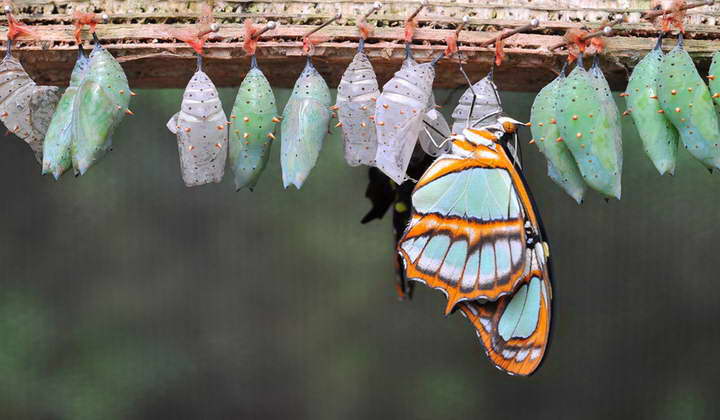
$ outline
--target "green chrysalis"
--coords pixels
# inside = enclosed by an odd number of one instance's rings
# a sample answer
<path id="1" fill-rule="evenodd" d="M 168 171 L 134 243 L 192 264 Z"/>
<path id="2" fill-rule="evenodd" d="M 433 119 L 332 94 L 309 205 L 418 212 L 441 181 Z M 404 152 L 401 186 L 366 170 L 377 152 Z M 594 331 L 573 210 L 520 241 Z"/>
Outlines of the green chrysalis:
<path id="1" fill-rule="evenodd" d="M 51 173 L 56 180 L 68 169 L 72 166 L 71 146 L 76 136 L 76 127 L 73 123 L 75 113 L 77 93 L 88 71 L 90 62 L 80 44 L 77 61 L 72 73 L 69 86 L 62 96 L 53 116 L 45 138 L 42 171 L 43 175 Z"/>
<path id="2" fill-rule="evenodd" d="M 90 56 L 89 69 L 79 88 L 75 98 L 74 114 L 72 120 L 72 125 L 77 134 L 71 146 L 73 167 L 81 176 L 111 148 L 113 131 L 126 115 L 131 96 L 126 75 L 116 59 L 96 41 L 95 46 Z"/>
<path id="3" fill-rule="evenodd" d="M 556 108 L 557 95 L 565 78 L 564 69 L 560 75 L 538 93 L 531 108 L 531 129 L 534 140 L 542 154 L 547 158 L 548 176 L 579 204 L 581 203 L 586 189 L 586 184 L 571 153 L 564 142 L 556 141 L 560 136 L 558 126 L 554 119 L 557 115 Z"/>
<path id="4" fill-rule="evenodd" d="M 230 135 L 229 158 L 234 174 L 236 189 L 247 188 L 252 191 L 256 184 L 268 161 L 278 113 L 276 102 L 271 86 L 263 73 L 257 66 L 255 57 L 253 54 L 251 68 L 240 87 L 231 113 L 232 117 Z"/>
<path id="5" fill-rule="evenodd" d="M 629 80 L 625 96 L 627 108 L 635 123 L 646 153 L 662 176 L 666 173 L 674 174 L 678 147 L 678 132 L 663 112 L 659 112 L 661 108 L 658 100 L 657 91 L 658 76 L 663 57 L 660 38 L 655 48 L 636 65 Z"/>
<path id="6" fill-rule="evenodd" d="M 714 101 L 716 109 L 720 112 L 720 51 L 713 54 L 713 56 L 708 75 L 709 83 L 710 90 L 712 94 L 712 98 Z"/>
<path id="7" fill-rule="evenodd" d="M 677 129 L 685 148 L 708 168 L 720 168 L 720 133 L 717 116 L 709 90 L 697 71 L 689 54 L 684 50 L 682 42 L 682 35 L 679 35 L 677 46 L 663 57 L 658 77 L 658 96 L 662 110 Z"/>
<path id="8" fill-rule="evenodd" d="M 306 66 L 296 83 L 290 98 L 284 109 L 281 127 L 282 138 L 281 151 L 281 163 L 285 188 L 291 185 L 301 188 L 304 182 L 317 161 L 324 139 L 328 132 L 328 126 L 331 115 L 329 108 L 331 104 L 331 95 L 327 84 L 308 58 Z"/>
<path id="9" fill-rule="evenodd" d="M 590 73 L 583 68 L 581 54 L 577 66 L 565 80 L 558 91 L 557 110 L 557 120 L 561 138 L 571 152 L 586 183 L 592 188 L 606 196 L 620 198 L 621 192 L 622 153 L 618 112 L 604 78 L 598 81 L 597 72 Z"/>

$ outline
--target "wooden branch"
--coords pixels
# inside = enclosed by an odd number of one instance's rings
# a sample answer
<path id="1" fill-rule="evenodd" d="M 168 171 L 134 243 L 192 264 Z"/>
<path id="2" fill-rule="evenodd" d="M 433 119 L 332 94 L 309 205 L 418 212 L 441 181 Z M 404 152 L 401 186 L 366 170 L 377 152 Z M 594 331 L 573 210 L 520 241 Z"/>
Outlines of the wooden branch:
<path id="1" fill-rule="evenodd" d="M 480 46 L 509 29 L 523 27 L 532 17 L 540 20 L 540 28 L 528 33 L 514 35 L 506 41 L 506 61 L 496 71 L 496 80 L 501 89 L 536 91 L 554 77 L 565 57 L 565 50 L 549 51 L 548 47 L 561 41 L 565 29 L 587 26 L 593 31 L 601 27 L 600 22 L 623 10 L 603 8 L 601 0 L 536 0 L 531 3 L 515 1 L 487 5 L 448 1 L 430 1 L 418 17 L 419 27 L 416 32 L 414 49 L 417 60 L 429 60 L 443 50 L 446 37 L 451 34 L 466 14 L 471 16 L 459 36 L 460 50 L 467 59 L 466 70 L 477 79 L 489 70 L 494 56 L 492 48 Z M 244 33 L 242 22 L 245 17 L 253 17 L 260 23 L 270 19 L 279 21 L 279 28 L 262 34 L 257 51 L 258 62 L 274 86 L 291 87 L 304 66 L 302 38 L 307 32 L 339 12 L 346 17 L 339 22 L 324 29 L 322 34 L 331 40 L 315 47 L 313 61 L 334 88 L 356 51 L 359 36 L 354 20 L 366 13 L 372 2 L 315 0 L 275 2 L 225 1 L 223 8 L 217 8 L 216 18 L 222 29 L 206 43 L 205 69 L 219 86 L 238 86 L 249 66 L 249 59 L 241 49 Z M 127 73 L 132 87 L 143 88 L 184 87 L 196 68 L 190 47 L 173 39 L 172 29 L 185 28 L 197 19 L 200 2 L 191 0 L 182 2 L 163 1 L 147 6 L 148 2 L 95 0 L 92 5 L 110 14 L 112 24 L 98 25 L 97 32 L 103 43 L 121 62 Z M 87 6 L 86 2 L 30 0 L 15 3 L 19 11 L 26 14 L 16 16 L 32 26 L 40 41 L 19 41 L 13 52 L 40 84 L 66 85 L 76 56 L 70 12 L 72 7 Z M 608 38 L 603 60 L 603 67 L 614 90 L 624 88 L 629 71 L 636 62 L 654 46 L 657 29 L 640 18 L 647 6 L 647 1 L 631 0 L 626 16 L 628 22 L 614 27 L 615 36 Z M 368 20 L 378 27 L 367 42 L 365 51 L 370 57 L 381 81 L 388 80 L 399 67 L 404 55 L 403 22 L 418 5 L 417 1 L 390 1 L 383 2 L 385 6 Z M 689 12 L 685 46 L 695 59 L 701 71 L 705 71 L 720 39 L 720 15 L 718 6 L 696 8 Z M 435 86 L 452 88 L 466 85 L 453 60 L 443 60 L 439 63 Z M 665 45 L 669 48 L 675 41 L 666 38 Z"/>

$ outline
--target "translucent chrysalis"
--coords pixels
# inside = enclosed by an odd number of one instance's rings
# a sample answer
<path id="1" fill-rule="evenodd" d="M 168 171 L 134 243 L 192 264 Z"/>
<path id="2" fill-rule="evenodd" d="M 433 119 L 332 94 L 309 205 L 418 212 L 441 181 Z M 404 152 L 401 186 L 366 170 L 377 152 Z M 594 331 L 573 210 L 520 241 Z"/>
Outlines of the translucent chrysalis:
<path id="1" fill-rule="evenodd" d="M 296 83 L 290 98 L 284 109 L 281 127 L 282 138 L 281 151 L 281 163 L 283 175 L 283 183 L 286 188 L 291 185 L 301 188 L 307 177 L 316 164 L 324 139 L 328 132 L 328 126 L 331 115 L 329 108 L 331 104 L 331 97 L 329 88 L 323 78 L 313 65 L 309 57 L 306 66 Z"/>

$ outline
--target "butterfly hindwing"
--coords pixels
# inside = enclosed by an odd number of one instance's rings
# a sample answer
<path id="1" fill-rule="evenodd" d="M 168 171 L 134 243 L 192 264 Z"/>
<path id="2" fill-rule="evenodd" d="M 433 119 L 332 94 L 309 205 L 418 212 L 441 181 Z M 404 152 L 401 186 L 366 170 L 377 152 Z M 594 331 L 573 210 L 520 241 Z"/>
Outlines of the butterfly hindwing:
<path id="1" fill-rule="evenodd" d="M 497 368 L 510 374 L 526 376 L 532 374 L 540 365 L 549 342 L 552 294 L 544 243 L 536 243 L 526 254 L 529 270 L 520 285 L 513 295 L 504 296 L 494 302 L 482 303 L 476 301 L 460 303 L 459 309 L 473 324 L 489 358 Z"/>

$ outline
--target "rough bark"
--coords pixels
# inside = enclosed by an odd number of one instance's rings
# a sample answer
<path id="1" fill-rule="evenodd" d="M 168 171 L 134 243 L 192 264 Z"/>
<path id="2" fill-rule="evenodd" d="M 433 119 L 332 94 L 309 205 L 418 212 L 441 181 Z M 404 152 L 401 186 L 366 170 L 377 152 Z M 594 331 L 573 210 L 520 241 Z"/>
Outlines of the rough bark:
<path id="1" fill-rule="evenodd" d="M 471 18 L 460 35 L 460 49 L 467 59 L 466 69 L 477 77 L 489 70 L 493 57 L 493 49 L 476 46 L 481 42 L 497 35 L 499 30 L 525 25 L 532 17 L 541 20 L 541 27 L 529 34 L 517 34 L 506 41 L 506 61 L 496 72 L 497 82 L 503 89 L 535 91 L 553 78 L 566 54 L 562 49 L 550 54 L 546 47 L 561 40 L 565 29 L 584 26 L 596 28 L 610 16 L 621 12 L 627 16 L 627 23 L 617 26 L 616 35 L 607 39 L 607 47 L 603 57 L 603 67 L 614 90 L 624 88 L 630 69 L 654 44 L 657 32 L 651 23 L 642 21 L 641 13 L 649 7 L 650 0 L 543 0 L 482 3 L 460 1 L 431 1 L 430 6 L 421 12 L 413 49 L 419 61 L 428 59 L 444 50 L 444 41 L 464 14 Z M 109 13 L 112 19 L 110 24 L 98 26 L 98 33 L 103 42 L 122 63 L 133 87 L 184 87 L 194 71 L 195 63 L 190 47 L 172 39 L 168 28 L 186 28 L 197 19 L 200 1 L 147 1 L 130 0 L 57 1 L 30 0 L 15 2 L 18 17 L 34 27 L 40 41 L 19 42 L 14 51 L 34 78 L 42 84 L 66 85 L 75 57 L 71 14 L 75 9 Z M 303 34 L 316 24 L 340 11 L 345 18 L 320 33 L 329 40 L 318 46 L 314 52 L 316 66 L 332 86 L 336 86 L 342 73 L 353 57 L 358 39 L 355 18 L 369 9 L 372 2 L 316 0 L 312 2 L 300 1 L 226 1 L 215 5 L 216 18 L 223 26 L 217 38 L 206 43 L 206 70 L 219 86 L 238 86 L 250 62 L 241 48 L 243 34 L 242 21 L 249 16 L 259 22 L 271 19 L 282 23 L 277 30 L 266 33 L 258 47 L 258 59 L 273 86 L 291 87 L 304 65 L 301 39 Z M 404 19 L 419 3 L 404 1 L 386 1 L 383 9 L 369 19 L 377 28 L 365 47 L 382 83 L 399 68 L 405 52 L 401 41 Z M 709 64 L 709 58 L 717 48 L 720 29 L 717 24 L 720 6 L 706 6 L 690 11 L 687 21 L 687 48 L 703 72 Z M 438 67 L 437 87 L 457 87 L 466 82 L 456 70 L 456 61 L 442 60 Z M 675 41 L 669 38 L 665 43 L 669 46 Z"/>

